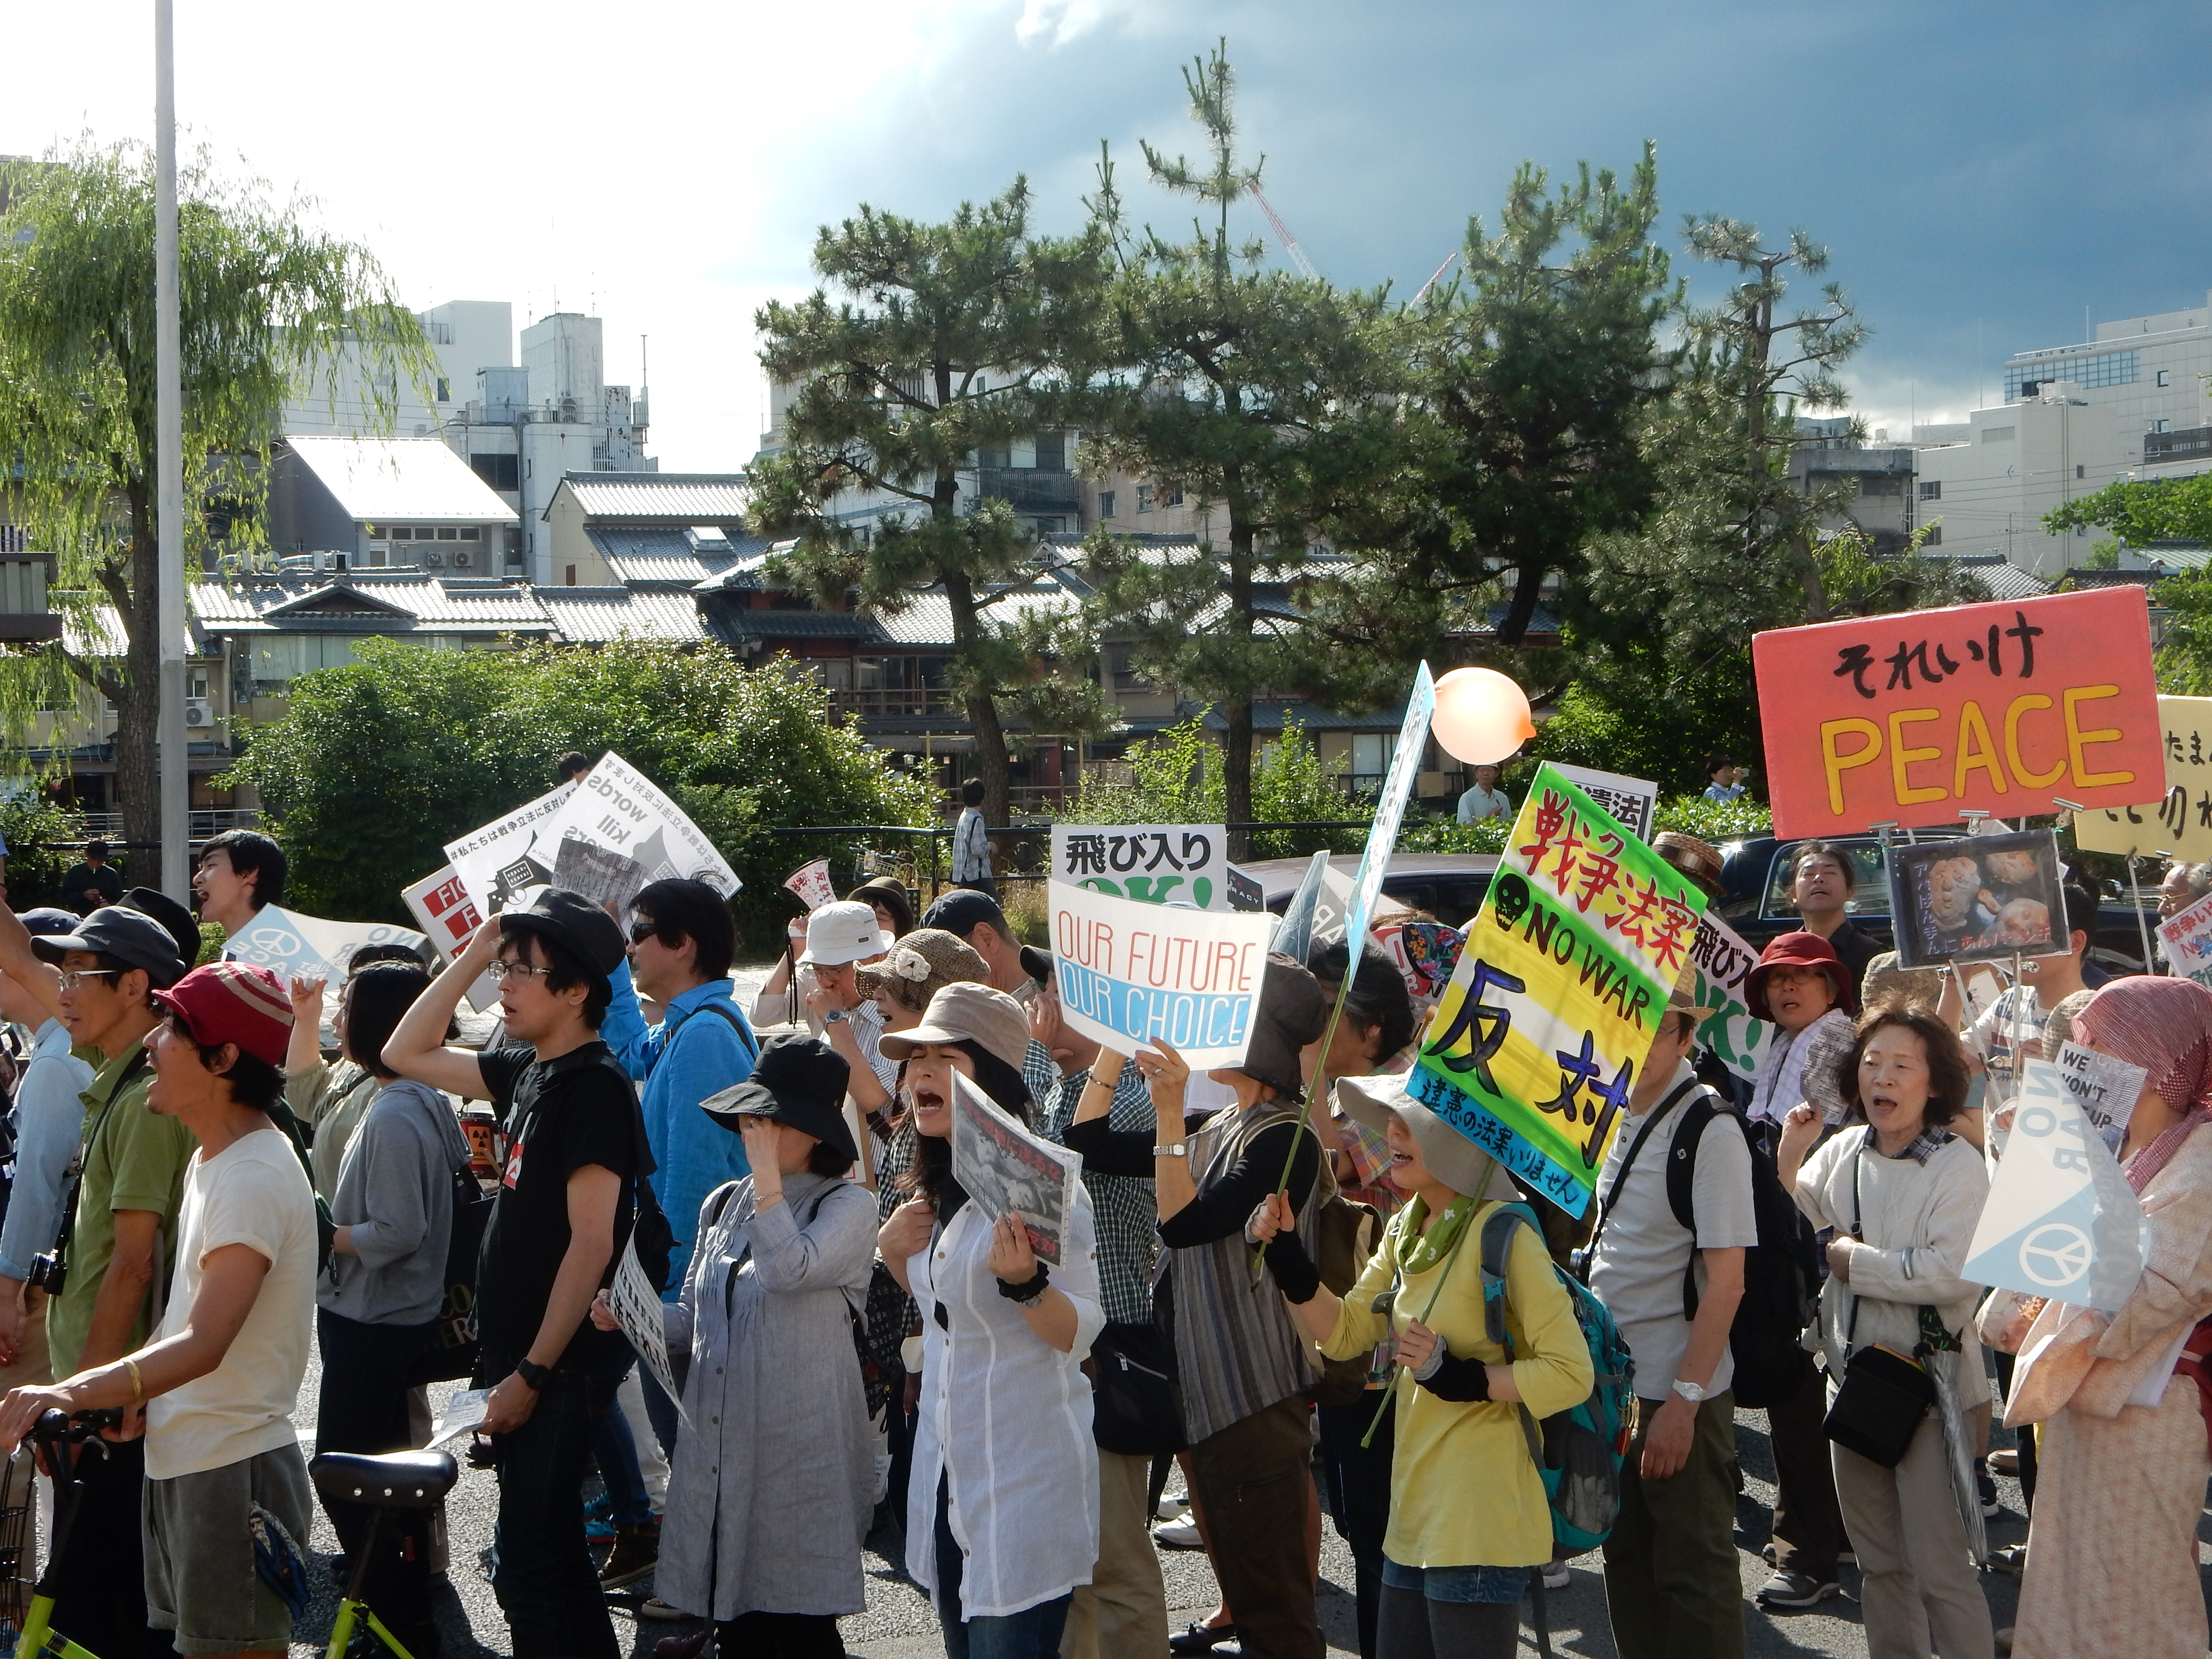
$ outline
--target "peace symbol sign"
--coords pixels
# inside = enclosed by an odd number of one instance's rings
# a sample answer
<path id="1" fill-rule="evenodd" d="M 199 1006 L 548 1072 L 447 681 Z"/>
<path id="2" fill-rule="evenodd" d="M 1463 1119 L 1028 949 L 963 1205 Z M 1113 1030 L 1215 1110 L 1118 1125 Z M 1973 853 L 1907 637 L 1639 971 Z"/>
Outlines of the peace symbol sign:
<path id="1" fill-rule="evenodd" d="M 2022 1270 L 2039 1285 L 2056 1288 L 2069 1285 L 2082 1278 L 2088 1270 L 2093 1253 L 2090 1239 L 2080 1229 L 2066 1224 L 2049 1224 L 2033 1231 L 2020 1248 Z"/>

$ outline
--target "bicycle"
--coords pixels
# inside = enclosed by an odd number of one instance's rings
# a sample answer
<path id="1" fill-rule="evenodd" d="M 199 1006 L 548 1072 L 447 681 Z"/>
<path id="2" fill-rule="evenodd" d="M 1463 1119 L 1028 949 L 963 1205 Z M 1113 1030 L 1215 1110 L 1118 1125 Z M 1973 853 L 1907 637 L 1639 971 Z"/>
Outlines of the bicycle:
<path id="1" fill-rule="evenodd" d="M 339 1603 L 325 1659 L 344 1659 L 358 1625 L 398 1659 L 415 1658 L 361 1597 L 386 1516 L 393 1511 L 434 1508 L 458 1480 L 459 1468 L 451 1455 L 440 1451 L 404 1451 L 381 1455 L 325 1452 L 308 1464 L 309 1478 L 326 1499 L 362 1504 L 373 1510 L 370 1530 L 356 1556 L 351 1577 Z M 67 1553 L 84 1484 L 75 1472 L 81 1446 L 101 1447 L 100 1430 L 119 1425 L 122 1413 L 113 1410 L 80 1413 L 75 1420 L 57 1409 L 44 1413 L 28 1436 L 43 1447 L 58 1495 L 55 1542 L 38 1582 L 15 1651 L 17 1659 L 100 1659 L 52 1626 L 56 1570 Z"/>

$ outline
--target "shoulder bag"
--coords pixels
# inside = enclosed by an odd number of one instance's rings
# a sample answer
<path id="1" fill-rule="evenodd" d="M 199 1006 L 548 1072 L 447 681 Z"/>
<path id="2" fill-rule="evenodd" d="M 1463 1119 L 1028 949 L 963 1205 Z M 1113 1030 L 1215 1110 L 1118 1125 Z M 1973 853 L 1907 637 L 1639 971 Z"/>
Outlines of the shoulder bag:
<path id="1" fill-rule="evenodd" d="M 1856 1291 L 1845 1339 L 1845 1373 L 1823 1425 L 1827 1439 L 1882 1467 L 1893 1468 L 1902 1461 L 1929 1408 L 1936 1403 L 1936 1385 L 1924 1361 L 1931 1349 L 1926 1340 L 1916 1344 L 1910 1356 L 1880 1345 L 1853 1348 L 1860 1298 Z M 1858 1179 L 1865 1146 L 1864 1138 L 1853 1155 L 1854 1218 L 1850 1237 L 1863 1241 L 1863 1218 Z M 1924 1306 L 1918 1311 L 1923 1331 L 1934 1310 Z"/>

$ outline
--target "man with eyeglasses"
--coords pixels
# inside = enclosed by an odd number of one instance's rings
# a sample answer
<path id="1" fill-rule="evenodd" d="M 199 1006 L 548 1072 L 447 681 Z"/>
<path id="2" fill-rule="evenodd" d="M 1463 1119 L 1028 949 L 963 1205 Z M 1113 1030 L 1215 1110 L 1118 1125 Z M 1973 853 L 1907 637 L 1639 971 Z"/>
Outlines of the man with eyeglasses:
<path id="1" fill-rule="evenodd" d="M 198 1143 L 179 1120 L 151 1114 L 145 1101 L 153 1077 L 142 1040 L 161 1018 L 148 993 L 173 986 L 185 971 L 171 934 L 150 916 L 114 905 L 97 909 L 69 933 L 33 939 L 20 919 L 0 905 L 0 969 L 67 1029 L 77 1053 L 99 1064 L 91 1085 L 83 1091 L 82 1137 L 64 1188 L 62 1219 L 53 1249 L 33 1267 L 33 1282 L 49 1291 L 46 1329 L 55 1376 L 112 1362 L 143 1344 L 151 1328 L 153 1295 L 167 1285 L 185 1170 Z M 75 1540 L 56 1595 L 56 1626 L 105 1658 L 170 1651 L 170 1635 L 147 1626 L 140 1515 L 145 1468 L 139 1425 L 133 1421 L 101 1458 L 83 1459 L 79 1469 L 88 1487 L 76 1511 Z"/>
<path id="2" fill-rule="evenodd" d="M 632 1228 L 643 1177 L 653 1170 L 634 1088 L 599 1033 L 626 951 L 623 932 L 604 909 L 571 890 L 544 889 L 525 907 L 495 916 L 411 1006 L 382 1049 L 386 1067 L 457 1096 L 490 1100 L 504 1112 L 510 1152 L 482 1248 L 478 1278 L 479 1382 L 494 1384 L 481 1431 L 492 1436 L 500 1475 L 495 1584 L 518 1659 L 552 1655 L 615 1659 L 617 1647 L 585 1531 L 581 1487 L 598 1420 L 610 1410 L 633 1353 L 621 1334 L 598 1331 L 585 1317 L 597 1292 L 609 1285 Z M 461 994 L 487 970 L 497 977 L 508 1043 L 481 1054 L 442 1044 Z"/>

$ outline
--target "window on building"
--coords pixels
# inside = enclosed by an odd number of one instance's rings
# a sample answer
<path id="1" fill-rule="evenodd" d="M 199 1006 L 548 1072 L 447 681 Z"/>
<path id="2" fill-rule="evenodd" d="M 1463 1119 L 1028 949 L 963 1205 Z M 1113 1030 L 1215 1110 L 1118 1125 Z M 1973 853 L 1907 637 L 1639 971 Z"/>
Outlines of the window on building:
<path id="1" fill-rule="evenodd" d="M 1395 733 L 1354 733 L 1352 738 L 1352 775 L 1355 785 L 1371 782 L 1378 785 L 1389 769 L 1397 739 Z"/>
<path id="2" fill-rule="evenodd" d="M 477 541 L 481 539 L 481 532 L 479 528 L 472 526 L 461 527 L 459 532 L 459 539 L 465 541 Z"/>
<path id="3" fill-rule="evenodd" d="M 2152 432 L 2164 434 L 2172 430 L 2171 419 L 2159 418 L 2148 423 L 2147 429 Z"/>
<path id="4" fill-rule="evenodd" d="M 1137 497 L 1136 511 L 1141 514 L 1152 511 L 1152 487 L 1148 484 L 1139 484 L 1136 490 Z"/>
<path id="5" fill-rule="evenodd" d="M 1902 494 L 1903 482 L 1901 478 L 1882 476 L 1863 475 L 1859 479 L 1862 496 L 1871 497 L 1897 496 Z"/>
<path id="6" fill-rule="evenodd" d="M 471 467 L 488 486 L 495 490 L 514 491 L 519 488 L 519 456 L 513 454 L 477 454 L 470 458 Z"/>
<path id="7" fill-rule="evenodd" d="M 2086 478 L 2086 465 L 2077 464 L 2075 468 L 2075 476 L 2077 480 Z"/>
<path id="8" fill-rule="evenodd" d="M 1922 501 L 1941 500 L 1942 487 L 1941 480 L 1920 481 L 1917 487 L 1917 498 Z"/>
<path id="9" fill-rule="evenodd" d="M 1097 501 L 1097 515 L 1103 520 L 1109 520 L 1115 516 L 1116 491 L 1109 489 L 1099 491 Z"/>
<path id="10" fill-rule="evenodd" d="M 436 538 L 442 541 L 455 540 L 459 538 L 459 531 L 457 527 L 450 526 L 439 527 L 436 532 Z"/>
<path id="11" fill-rule="evenodd" d="M 389 532 L 390 539 L 397 541 L 411 540 L 416 533 L 411 526 L 393 526 Z"/>
<path id="12" fill-rule="evenodd" d="M 1982 441 L 1986 443 L 2010 441 L 2015 438 L 2016 428 L 2012 425 L 1987 427 L 1983 429 Z"/>
<path id="13" fill-rule="evenodd" d="M 1183 502 L 1183 495 L 1180 488 L 1170 487 L 1165 492 L 1161 503 L 1162 507 L 1181 507 Z"/>
<path id="14" fill-rule="evenodd" d="M 1040 470 L 1065 471 L 1066 467 L 1066 432 L 1060 430 L 1037 432 L 1035 438 L 1035 465 Z"/>
<path id="15" fill-rule="evenodd" d="M 2044 386 L 2058 380 L 2074 381 L 2087 390 L 2138 382 L 2139 377 L 2139 352 L 2131 350 L 2085 355 L 2059 351 L 2039 355 L 2034 362 L 2007 368 L 2004 380 L 2004 398 L 2007 403 L 2037 395 Z"/>
<path id="16" fill-rule="evenodd" d="M 442 404 L 451 401 L 450 392 L 450 383 L 447 379 L 441 377 L 436 381 L 436 401 Z"/>
<path id="17" fill-rule="evenodd" d="M 1929 526 L 1923 543 L 1923 546 L 1940 546 L 1942 542 L 1942 532 L 1941 523 Z"/>
<path id="18" fill-rule="evenodd" d="M 2171 384 L 2171 370 L 2160 369 L 2155 373 L 2155 385 L 2159 387 L 2168 387 Z"/>
<path id="19" fill-rule="evenodd" d="M 210 678 L 205 670 L 187 670 L 186 697 L 190 700 L 204 702 L 210 699 Z"/>
<path id="20" fill-rule="evenodd" d="M 573 586 L 577 585 L 577 567 L 572 563 L 565 567 L 565 586 Z"/>

